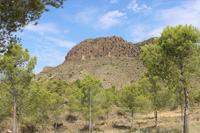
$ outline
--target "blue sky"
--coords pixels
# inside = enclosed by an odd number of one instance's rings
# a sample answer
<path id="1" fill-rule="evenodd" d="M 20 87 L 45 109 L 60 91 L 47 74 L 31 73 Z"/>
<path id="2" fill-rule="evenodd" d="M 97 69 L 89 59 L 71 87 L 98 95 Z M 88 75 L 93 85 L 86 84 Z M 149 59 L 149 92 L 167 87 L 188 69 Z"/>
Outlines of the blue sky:
<path id="1" fill-rule="evenodd" d="M 37 56 L 37 63 L 35 73 L 39 73 L 45 66 L 56 66 L 63 63 L 66 55 L 73 46 L 88 38 L 106 37 L 109 36 L 119 36 L 130 42 L 136 43 L 153 37 L 159 36 L 163 29 L 168 25 L 175 26 L 181 24 L 191 24 L 196 27 L 200 28 L 200 0 L 131 0 L 69 0 L 64 3 L 64 8 L 56 9 L 50 7 L 50 11 L 43 14 L 36 27 L 32 23 L 25 27 L 24 31 L 17 34 L 22 39 L 21 43 L 24 48 L 28 48 L 31 56 Z"/>

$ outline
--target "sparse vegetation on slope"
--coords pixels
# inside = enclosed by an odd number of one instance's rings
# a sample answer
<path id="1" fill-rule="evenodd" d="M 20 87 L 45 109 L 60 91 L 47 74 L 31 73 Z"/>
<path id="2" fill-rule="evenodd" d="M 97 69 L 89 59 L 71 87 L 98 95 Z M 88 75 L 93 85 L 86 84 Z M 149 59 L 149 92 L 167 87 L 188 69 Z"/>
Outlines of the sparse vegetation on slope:
<path id="1" fill-rule="evenodd" d="M 55 79 L 70 82 L 72 82 L 78 79 L 82 80 L 86 75 L 90 74 L 91 76 L 102 80 L 102 84 L 104 88 L 110 88 L 114 86 L 118 89 L 123 87 L 127 85 L 132 81 L 138 81 L 139 75 L 145 71 L 144 67 L 139 59 L 139 55 L 141 54 L 141 46 L 143 46 L 147 43 L 153 43 L 153 38 L 136 44 L 131 43 L 124 40 L 122 38 L 113 36 L 114 37 L 105 37 L 94 39 L 88 39 L 73 47 L 71 51 L 67 55 L 65 60 L 62 64 L 58 66 L 53 68 L 49 67 L 45 67 L 42 72 L 37 75 L 32 81 L 47 81 L 51 79 Z M 130 49 L 130 51 L 126 51 L 126 49 Z M 81 57 L 84 56 L 84 58 Z"/>

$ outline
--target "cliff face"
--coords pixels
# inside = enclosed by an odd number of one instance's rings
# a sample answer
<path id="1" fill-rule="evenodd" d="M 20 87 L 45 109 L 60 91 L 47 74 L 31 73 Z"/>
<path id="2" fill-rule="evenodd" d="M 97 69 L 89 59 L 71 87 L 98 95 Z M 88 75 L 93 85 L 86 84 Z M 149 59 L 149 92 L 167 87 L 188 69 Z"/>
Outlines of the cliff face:
<path id="1" fill-rule="evenodd" d="M 85 60 L 102 58 L 111 57 L 138 57 L 141 52 L 140 46 L 146 44 L 147 42 L 147 41 L 145 42 L 134 44 L 130 42 L 125 41 L 123 38 L 114 36 L 112 37 L 104 37 L 93 39 L 88 39 L 81 42 L 77 45 L 72 48 L 65 58 L 65 61 L 80 61 Z M 148 43 L 152 43 L 154 39 L 150 39 L 149 38 Z"/>

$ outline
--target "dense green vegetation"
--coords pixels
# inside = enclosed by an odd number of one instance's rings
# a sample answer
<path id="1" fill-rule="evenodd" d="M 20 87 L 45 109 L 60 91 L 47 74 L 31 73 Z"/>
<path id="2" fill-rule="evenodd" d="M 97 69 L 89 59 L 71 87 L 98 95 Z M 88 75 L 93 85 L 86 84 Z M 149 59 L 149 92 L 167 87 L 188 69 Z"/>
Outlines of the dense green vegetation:
<path id="1" fill-rule="evenodd" d="M 11 99 L 8 100 L 12 99 L 11 104 L 13 104 L 13 120 L 14 118 L 13 131 L 17 130 L 16 129 L 16 125 L 18 125 L 19 119 L 21 116 L 22 111 L 23 111 L 21 107 L 23 104 L 23 100 L 28 91 L 27 87 L 28 87 L 33 76 L 33 74 L 32 70 L 34 69 L 36 62 L 36 57 L 32 58 L 31 59 L 28 53 L 28 50 L 23 51 L 21 46 L 17 44 L 13 44 L 9 47 L 8 51 L 3 54 L 0 55 L 0 59 L 1 79 L 1 85 L 2 91 L 8 95 Z"/>
<path id="2" fill-rule="evenodd" d="M 178 88 L 183 91 L 184 91 L 185 101 L 184 124 L 184 132 L 186 133 L 190 132 L 188 127 L 189 123 L 189 91 L 188 89 L 192 87 L 192 81 L 199 77 L 199 66 L 200 60 L 199 51 L 200 47 L 196 44 L 200 42 L 200 33 L 198 29 L 192 26 L 184 25 L 186 26 L 179 25 L 175 27 L 168 26 L 164 29 L 159 38 L 155 39 L 155 45 L 151 44 L 147 45 L 142 48 L 143 52 L 141 59 L 144 65 L 147 69 L 147 73 L 152 77 L 156 76 L 165 83 L 164 85 L 170 88 Z"/>
<path id="3" fill-rule="evenodd" d="M 52 127 L 56 133 L 63 112 L 68 112 L 68 118 L 77 112 L 87 121 L 85 130 L 93 133 L 95 123 L 102 117 L 107 122 L 109 118 L 109 114 L 114 106 L 124 111 L 117 113 L 129 112 L 131 115 L 131 124 L 130 129 L 133 129 L 134 114 L 136 113 L 147 114 L 154 111 L 155 113 L 155 129 L 157 129 L 158 121 L 158 111 L 165 110 L 172 110 L 181 107 L 181 114 L 183 114 L 183 110 L 184 102 L 185 100 L 184 123 L 184 131 L 185 133 L 189 132 L 188 123 L 189 125 L 189 97 L 190 99 L 190 106 L 196 106 L 200 101 L 200 91 L 195 87 L 196 79 L 199 75 L 199 63 L 200 58 L 199 53 L 199 46 L 196 44 L 199 43 L 200 35 L 199 31 L 194 26 L 187 26 L 168 27 L 164 30 L 160 37 L 156 39 L 155 44 L 148 44 L 142 48 L 143 52 L 141 58 L 147 70 L 136 83 L 132 83 L 120 90 L 116 90 L 114 86 L 109 89 L 102 88 L 102 84 L 100 79 L 96 79 L 88 75 L 82 80 L 77 80 L 72 83 L 56 80 L 50 80 L 46 82 L 31 82 L 32 77 L 34 76 L 33 71 L 36 61 L 36 57 L 30 58 L 27 48 L 23 51 L 21 46 L 17 44 L 10 45 L 5 53 L 0 55 L 0 68 L 1 72 L 0 91 L 0 127 L 2 122 L 13 117 L 13 133 L 17 132 L 21 129 L 22 125 L 29 127 L 36 128 L 43 132 L 46 132 L 47 127 Z M 114 127 L 118 125 L 115 122 Z"/>

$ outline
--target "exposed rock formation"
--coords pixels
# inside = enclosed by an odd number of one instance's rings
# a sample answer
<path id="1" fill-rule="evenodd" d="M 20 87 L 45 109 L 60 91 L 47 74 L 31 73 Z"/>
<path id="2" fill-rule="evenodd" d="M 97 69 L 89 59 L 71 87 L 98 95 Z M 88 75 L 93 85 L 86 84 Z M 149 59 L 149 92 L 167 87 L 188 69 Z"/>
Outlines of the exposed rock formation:
<path id="1" fill-rule="evenodd" d="M 72 48 L 65 58 L 65 61 L 80 61 L 84 60 L 101 58 L 112 57 L 134 57 L 139 56 L 140 52 L 140 46 L 145 44 L 148 43 L 152 43 L 153 41 L 153 39 L 149 39 L 148 42 L 146 41 L 140 43 L 134 44 L 130 42 L 125 41 L 123 38 L 114 36 L 112 37 L 104 37 L 93 39 L 88 39 L 81 42 L 77 45 Z"/>

